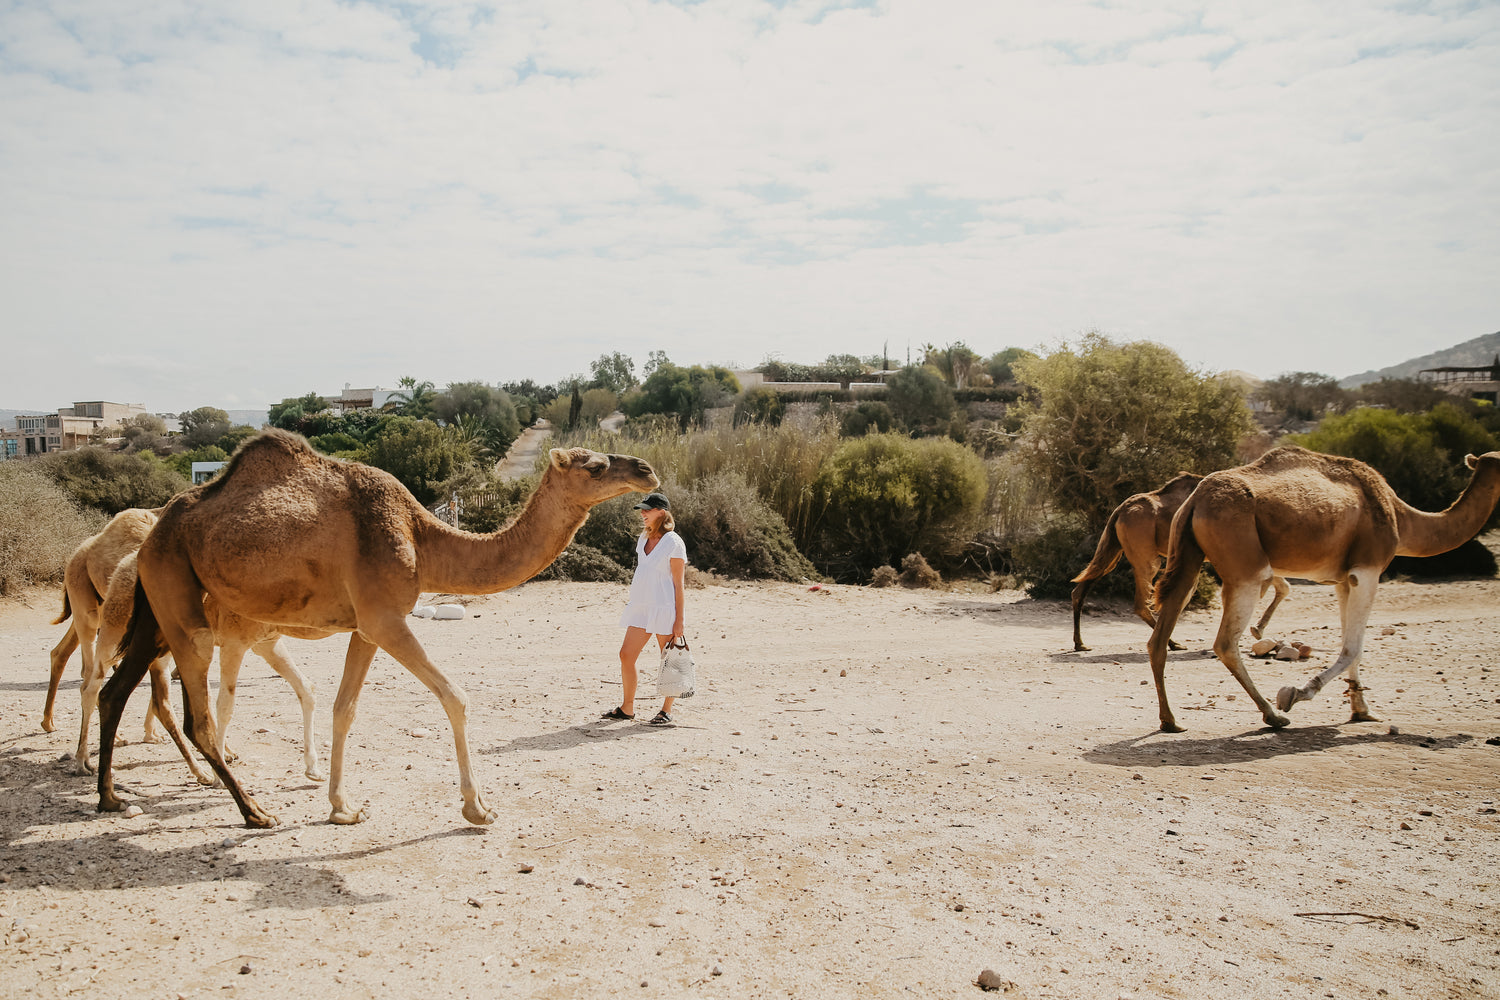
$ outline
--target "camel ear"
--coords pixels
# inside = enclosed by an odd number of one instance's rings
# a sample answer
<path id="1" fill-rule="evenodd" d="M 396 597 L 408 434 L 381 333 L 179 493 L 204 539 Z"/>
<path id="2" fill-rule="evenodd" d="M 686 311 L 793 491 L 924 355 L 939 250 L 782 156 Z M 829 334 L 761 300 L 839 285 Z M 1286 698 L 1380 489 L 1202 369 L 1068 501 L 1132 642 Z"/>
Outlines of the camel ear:
<path id="1" fill-rule="evenodd" d="M 1471 470 L 1477 469 L 1479 462 L 1479 458 L 1472 454 L 1468 454 L 1465 458 L 1465 465 Z"/>
<path id="2" fill-rule="evenodd" d="M 555 448 L 550 450 L 549 454 L 550 462 L 553 468 L 560 470 L 566 469 L 570 463 L 570 456 L 566 450 Z"/>

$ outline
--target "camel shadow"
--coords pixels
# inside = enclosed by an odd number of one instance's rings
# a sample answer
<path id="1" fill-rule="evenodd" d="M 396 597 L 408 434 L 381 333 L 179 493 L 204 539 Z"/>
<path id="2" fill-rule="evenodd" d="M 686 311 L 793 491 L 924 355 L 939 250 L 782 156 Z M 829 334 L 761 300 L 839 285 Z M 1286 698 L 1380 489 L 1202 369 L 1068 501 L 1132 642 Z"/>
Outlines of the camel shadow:
<path id="1" fill-rule="evenodd" d="M 1474 741 L 1473 735 L 1461 734 L 1438 738 L 1413 734 L 1347 733 L 1337 726 L 1314 726 L 1302 728 L 1273 729 L 1264 727 L 1227 737 L 1185 738 L 1159 732 L 1100 745 L 1082 754 L 1082 759 L 1107 766 L 1126 768 L 1145 768 L 1169 766 L 1197 767 L 1262 761 L 1288 755 L 1382 745 L 1438 750 L 1454 749 Z"/>
<path id="2" fill-rule="evenodd" d="M 505 744 L 477 751 L 481 755 L 499 755 L 522 751 L 543 752 L 557 752 L 571 750 L 583 745 L 602 741 L 611 742 L 629 738 L 648 737 L 684 727 L 678 725 L 668 726 L 653 726 L 636 723 L 621 725 L 587 725 L 574 726 L 553 732 L 517 738 Z"/>
<path id="3" fill-rule="evenodd" d="M 46 691 L 50 684 L 50 680 L 44 679 L 31 682 L 11 681 L 0 683 L 0 691 L 25 692 Z M 58 685 L 60 694 L 66 685 L 66 678 L 63 684 Z M 74 681 L 71 687 L 76 691 L 78 682 Z"/>

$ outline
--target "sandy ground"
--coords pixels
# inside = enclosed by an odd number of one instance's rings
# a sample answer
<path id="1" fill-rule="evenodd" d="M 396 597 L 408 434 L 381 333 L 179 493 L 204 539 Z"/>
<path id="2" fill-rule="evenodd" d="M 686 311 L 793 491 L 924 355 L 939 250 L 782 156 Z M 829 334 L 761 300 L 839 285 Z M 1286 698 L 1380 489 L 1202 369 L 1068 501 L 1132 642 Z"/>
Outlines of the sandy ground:
<path id="1" fill-rule="evenodd" d="M 700 689 L 670 729 L 597 720 L 619 696 L 615 623 L 624 587 L 546 582 L 471 602 L 464 621 L 411 621 L 430 652 L 468 690 L 475 772 L 499 822 L 479 829 L 462 821 L 450 730 L 436 700 L 388 656 L 377 657 L 351 738 L 351 790 L 372 812 L 361 826 L 330 826 L 324 788 L 301 775 L 300 717 L 288 686 L 252 657 L 242 676 L 231 740 L 243 757 L 236 771 L 283 826 L 247 831 L 227 793 L 194 785 L 171 745 L 140 743 L 144 690 L 128 706 L 117 780 L 144 815 L 96 814 L 94 783 L 60 760 L 77 738 L 75 672 L 61 695 L 58 732 L 39 729 L 56 598 L 48 592 L 0 605 L 0 992 L 6 996 L 177 997 L 958 997 L 982 994 L 973 981 L 986 968 L 1013 984 L 1006 997 L 1500 997 L 1500 745 L 1500 640 L 1492 624 L 1500 582 L 1384 585 L 1377 603 L 1364 676 L 1379 723 L 1349 724 L 1339 683 L 1294 710 L 1290 729 L 1271 732 L 1206 647 L 1217 619 L 1208 611 L 1185 618 L 1167 680 L 1185 734 L 1158 734 L 1143 628 L 1120 608 L 1085 618 L 1090 653 L 1072 653 L 1067 607 L 1018 595 L 753 585 L 690 590 L 688 621 L 700 662 Z M 1298 585 L 1271 630 L 1318 648 L 1302 665 L 1255 661 L 1254 672 L 1266 692 L 1325 666 L 1337 641 L 1331 590 Z M 324 759 L 343 643 L 293 643 L 322 697 L 317 716 Z"/>

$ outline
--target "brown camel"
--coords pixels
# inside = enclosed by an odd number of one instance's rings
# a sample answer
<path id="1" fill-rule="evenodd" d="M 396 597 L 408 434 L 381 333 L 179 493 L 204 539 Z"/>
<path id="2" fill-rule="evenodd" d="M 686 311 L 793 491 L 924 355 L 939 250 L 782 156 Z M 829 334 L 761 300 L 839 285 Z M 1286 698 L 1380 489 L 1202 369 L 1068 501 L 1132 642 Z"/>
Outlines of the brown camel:
<path id="1" fill-rule="evenodd" d="M 136 551 L 157 520 L 161 511 L 131 508 L 116 514 L 101 532 L 85 540 L 74 550 L 65 567 L 62 611 L 52 624 L 60 624 L 71 619 L 68 629 L 50 653 L 50 675 L 42 722 L 43 731 L 54 732 L 54 705 L 57 691 L 68 660 L 75 650 L 81 650 L 84 677 L 92 674 L 96 635 L 100 622 L 100 608 L 112 574 L 122 559 Z M 152 726 L 153 713 L 147 713 L 146 720 L 146 741 L 156 742 Z"/>
<path id="2" fill-rule="evenodd" d="M 1381 573 L 1396 555 L 1429 557 L 1453 549 L 1478 534 L 1500 498 L 1500 451 L 1465 459 L 1474 474 L 1460 498 L 1444 512 L 1423 512 L 1406 505 L 1375 470 L 1360 461 L 1287 447 L 1272 450 L 1252 464 L 1208 475 L 1184 504 L 1173 521 L 1167 567 L 1157 586 L 1159 617 L 1148 644 L 1163 731 L 1182 732 L 1170 710 L 1164 688 L 1167 640 L 1191 592 L 1201 562 L 1210 560 L 1223 581 L 1221 622 L 1213 650 L 1251 697 L 1268 725 L 1276 729 L 1289 723 L 1257 690 L 1244 665 L 1237 643 L 1259 598 L 1277 574 L 1329 583 L 1336 588 L 1342 618 L 1342 648 L 1334 663 L 1301 688 L 1282 687 L 1276 705 L 1284 713 L 1297 701 L 1308 700 L 1346 669 L 1353 721 L 1375 721 L 1364 700 L 1358 672 L 1364 633 Z"/>
<path id="3" fill-rule="evenodd" d="M 237 679 L 246 651 L 253 650 L 289 683 L 298 698 L 303 718 L 304 772 L 312 781 L 326 780 L 318 764 L 314 722 L 315 700 L 313 686 L 298 669 L 281 638 L 281 630 L 222 611 L 212 598 L 205 598 L 205 612 L 220 650 L 220 681 L 217 702 L 219 752 L 230 762 L 236 757 L 226 749 L 225 738 L 233 713 Z M 100 613 L 100 624 L 92 674 L 86 673 L 83 683 L 83 720 L 75 761 L 81 773 L 93 771 L 88 761 L 87 740 L 90 715 L 96 705 L 107 667 L 118 661 L 118 647 L 132 615 L 137 577 L 137 554 L 132 552 L 121 561 L 111 578 Z M 201 768 L 187 747 L 178 742 L 190 770 L 201 785 L 215 785 L 218 778 Z M 154 686 L 167 686 L 165 658 L 160 658 L 150 666 Z M 295 635 L 298 630 L 288 629 L 286 634 Z"/>
<path id="4" fill-rule="evenodd" d="M 1071 581 L 1078 585 L 1072 593 L 1074 651 L 1090 651 L 1081 639 L 1080 620 L 1084 602 L 1095 582 L 1113 571 L 1122 555 L 1131 565 L 1135 584 L 1134 611 L 1148 626 L 1155 627 L 1156 621 L 1152 584 L 1167 550 L 1172 517 L 1204 477 L 1184 471 L 1157 490 L 1133 495 L 1120 504 L 1107 520 L 1090 564 Z M 1272 581 L 1276 594 L 1251 632 L 1258 640 L 1278 605 L 1289 594 L 1289 587 L 1279 576 Z M 1177 650 L 1184 648 L 1169 637 L 1169 648 Z"/>
<path id="5" fill-rule="evenodd" d="M 121 810 L 111 777 L 112 738 L 126 700 L 155 657 L 169 648 L 178 666 L 186 703 L 185 729 L 234 797 L 249 827 L 269 827 L 277 822 L 244 791 L 222 757 L 208 700 L 207 673 L 214 638 L 203 604 L 207 593 L 227 612 L 305 635 L 352 632 L 336 701 L 328 793 L 333 823 L 359 823 L 366 814 L 346 801 L 343 780 L 345 743 L 355 715 L 357 700 L 377 648 L 386 650 L 438 696 L 453 729 L 465 819 L 478 825 L 493 822 L 497 814 L 484 803 L 472 774 L 466 728 L 468 697 L 433 664 L 408 626 L 408 614 L 422 592 L 489 594 L 520 584 L 548 566 L 569 543 L 593 505 L 630 492 L 649 492 L 660 484 L 650 466 L 635 457 L 554 448 L 539 486 L 515 521 L 495 533 L 480 536 L 450 527 L 425 510 L 395 478 L 380 470 L 319 455 L 297 435 L 271 430 L 243 444 L 219 478 L 174 497 L 138 554 L 139 579 L 124 659 L 100 695 L 99 810 Z"/>

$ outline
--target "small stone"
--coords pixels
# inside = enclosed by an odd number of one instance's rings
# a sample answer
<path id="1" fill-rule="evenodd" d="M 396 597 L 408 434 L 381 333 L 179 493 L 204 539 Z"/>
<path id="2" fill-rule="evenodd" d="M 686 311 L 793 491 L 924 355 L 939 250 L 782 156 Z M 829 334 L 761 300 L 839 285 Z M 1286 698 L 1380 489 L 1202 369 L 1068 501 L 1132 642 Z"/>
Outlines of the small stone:
<path id="1" fill-rule="evenodd" d="M 122 816 L 127 819 L 134 818 L 143 814 L 142 808 L 133 804 L 126 807 L 122 812 Z"/>
<path id="2" fill-rule="evenodd" d="M 245 964 L 240 967 L 239 972 L 240 975 L 246 975 L 250 974 L 252 970 L 250 964 Z"/>
<path id="3" fill-rule="evenodd" d="M 1014 988 L 1014 983 L 1001 977 L 991 969 L 985 969 L 979 973 L 975 983 L 982 989 L 988 991 L 1010 990 Z"/>
<path id="4" fill-rule="evenodd" d="M 1268 639 L 1263 639 L 1254 643 L 1251 648 L 1252 655 L 1259 657 L 1267 656 L 1276 651 L 1280 644 L 1276 640 Z"/>
<path id="5" fill-rule="evenodd" d="M 585 878 L 579 877 L 575 879 L 573 885 L 587 885 Z"/>
<path id="6" fill-rule="evenodd" d="M 1293 645 L 1287 644 L 1280 647 L 1275 654 L 1275 659 L 1283 661 L 1293 661 L 1301 659 L 1301 652 Z"/>
<path id="7" fill-rule="evenodd" d="M 1393 736 L 1400 735 L 1400 731 L 1399 727 L 1395 725 L 1391 725 L 1388 730 L 1388 734 Z"/>
<path id="8" fill-rule="evenodd" d="M 1411 825 L 1404 821 L 1400 824 L 1399 829 L 1403 831 L 1409 831 L 1413 829 Z"/>
<path id="9" fill-rule="evenodd" d="M 1132 780 L 1144 780 L 1142 773 L 1137 772 L 1132 775 Z"/>
<path id="10" fill-rule="evenodd" d="M 467 901 L 470 906 L 477 909 L 482 908 L 483 904 L 481 901 L 473 897 L 469 897 Z"/>
<path id="11" fill-rule="evenodd" d="M 667 925 L 664 922 L 656 920 L 648 921 L 648 926 L 655 928 L 663 928 Z"/>
<path id="12" fill-rule="evenodd" d="M 839 676 L 842 677 L 847 677 L 847 669 L 841 669 Z"/>
<path id="13" fill-rule="evenodd" d="M 410 735 L 414 738 L 426 738 L 431 735 L 430 729 L 422 728 L 415 728 L 410 731 Z"/>
<path id="14" fill-rule="evenodd" d="M 526 874 L 534 872 L 534 866 L 528 864 L 519 866 L 518 871 L 520 873 Z"/>
<path id="15" fill-rule="evenodd" d="M 716 964 L 712 969 L 710 974 L 715 977 L 722 976 L 723 972 L 722 968 Z"/>
<path id="16" fill-rule="evenodd" d="M 224 839 L 221 843 L 224 848 L 231 849 L 239 846 L 239 841 L 232 837 Z"/>

